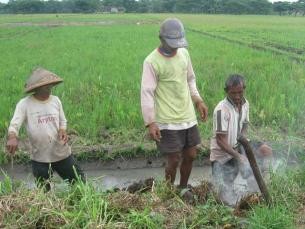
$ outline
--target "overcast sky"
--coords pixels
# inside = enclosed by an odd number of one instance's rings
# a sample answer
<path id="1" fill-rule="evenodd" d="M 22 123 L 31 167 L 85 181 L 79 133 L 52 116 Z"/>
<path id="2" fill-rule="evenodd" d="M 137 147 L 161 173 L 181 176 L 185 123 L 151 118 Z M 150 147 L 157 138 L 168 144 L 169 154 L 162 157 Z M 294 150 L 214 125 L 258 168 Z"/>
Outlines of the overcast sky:
<path id="1" fill-rule="evenodd" d="M 271 2 L 281 1 L 294 2 L 298 0 L 268 0 Z M 5 3 L 6 3 L 10 0 L 0 0 L 0 2 Z"/>

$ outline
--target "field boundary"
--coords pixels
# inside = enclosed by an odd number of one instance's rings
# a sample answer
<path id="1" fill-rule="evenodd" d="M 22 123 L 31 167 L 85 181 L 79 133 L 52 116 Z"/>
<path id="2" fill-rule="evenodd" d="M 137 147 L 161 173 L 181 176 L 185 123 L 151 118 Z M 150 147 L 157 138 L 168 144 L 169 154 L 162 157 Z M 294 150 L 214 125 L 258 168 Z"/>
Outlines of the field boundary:
<path id="1" fill-rule="evenodd" d="M 294 49 L 281 45 L 270 44 L 270 47 L 266 46 L 259 45 L 254 43 L 248 43 L 240 40 L 232 39 L 228 38 L 224 36 L 217 35 L 207 32 L 194 29 L 186 29 L 191 32 L 192 32 L 209 37 L 224 41 L 231 43 L 236 44 L 250 48 L 255 49 L 253 50 L 266 51 L 271 52 L 275 54 L 285 56 L 294 61 L 304 64 L 305 62 L 305 58 L 300 56 L 296 56 L 294 55 L 299 55 L 300 52 L 301 54 L 305 52 L 304 50 Z"/>

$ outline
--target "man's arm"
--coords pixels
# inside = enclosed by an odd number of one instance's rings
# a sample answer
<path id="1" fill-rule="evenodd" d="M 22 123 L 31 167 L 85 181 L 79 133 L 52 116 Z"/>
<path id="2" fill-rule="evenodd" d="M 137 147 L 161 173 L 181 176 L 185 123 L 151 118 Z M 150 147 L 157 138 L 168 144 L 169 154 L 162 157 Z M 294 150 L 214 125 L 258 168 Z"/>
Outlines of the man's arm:
<path id="1" fill-rule="evenodd" d="M 247 101 L 246 106 L 246 114 L 245 119 L 242 126 L 241 133 L 242 135 L 246 137 L 248 133 L 249 119 L 249 104 Z"/>
<path id="2" fill-rule="evenodd" d="M 200 95 L 197 88 L 196 83 L 196 79 L 194 71 L 190 59 L 189 61 L 187 71 L 187 79 L 188 85 L 192 99 L 193 103 L 194 103 L 197 110 L 200 114 L 201 119 L 204 121 L 207 121 L 208 109 L 206 105 Z"/>
<path id="3" fill-rule="evenodd" d="M 228 142 L 227 138 L 227 134 L 225 133 L 217 133 L 216 136 L 216 141 L 219 146 L 221 149 L 229 154 L 240 162 L 243 162 L 247 159 L 237 151 L 231 146 L 226 142 Z"/>
<path id="4" fill-rule="evenodd" d="M 246 137 L 248 132 L 248 122 L 244 122 L 241 130 L 241 134 Z"/>
<path id="5" fill-rule="evenodd" d="M 149 63 L 145 61 L 144 60 L 143 69 L 141 87 L 141 105 L 142 113 L 145 125 L 145 126 L 149 128 L 148 132 L 151 138 L 156 141 L 160 141 L 161 135 L 160 131 L 155 121 L 155 92 L 157 85 L 157 78 L 154 71 L 153 66 Z"/>

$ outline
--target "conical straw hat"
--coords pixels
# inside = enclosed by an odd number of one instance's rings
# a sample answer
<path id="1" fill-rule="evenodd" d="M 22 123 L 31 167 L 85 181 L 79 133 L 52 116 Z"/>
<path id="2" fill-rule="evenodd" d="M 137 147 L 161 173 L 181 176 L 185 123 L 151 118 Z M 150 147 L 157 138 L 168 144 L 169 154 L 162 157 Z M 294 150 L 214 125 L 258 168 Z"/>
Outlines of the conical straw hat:
<path id="1" fill-rule="evenodd" d="M 53 73 L 45 69 L 41 68 L 36 68 L 32 73 L 32 74 L 28 79 L 25 85 L 25 92 L 27 93 L 31 92 L 35 89 L 39 87 L 51 84 L 57 84 L 63 82 L 63 78 L 62 80 L 60 77 Z"/>

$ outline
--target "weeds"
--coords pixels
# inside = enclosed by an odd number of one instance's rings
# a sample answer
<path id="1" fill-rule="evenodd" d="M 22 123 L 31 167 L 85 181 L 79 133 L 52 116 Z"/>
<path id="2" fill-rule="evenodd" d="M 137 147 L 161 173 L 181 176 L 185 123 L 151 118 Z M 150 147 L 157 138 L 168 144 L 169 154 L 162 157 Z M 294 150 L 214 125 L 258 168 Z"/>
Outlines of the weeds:
<path id="1" fill-rule="evenodd" d="M 249 221 L 249 229 L 291 229 L 295 228 L 294 224 L 293 223 L 293 216 L 292 212 L 283 205 L 275 205 L 270 208 L 266 206 L 256 206 L 250 214 Z"/>

